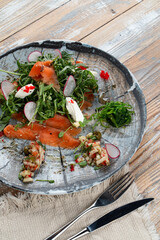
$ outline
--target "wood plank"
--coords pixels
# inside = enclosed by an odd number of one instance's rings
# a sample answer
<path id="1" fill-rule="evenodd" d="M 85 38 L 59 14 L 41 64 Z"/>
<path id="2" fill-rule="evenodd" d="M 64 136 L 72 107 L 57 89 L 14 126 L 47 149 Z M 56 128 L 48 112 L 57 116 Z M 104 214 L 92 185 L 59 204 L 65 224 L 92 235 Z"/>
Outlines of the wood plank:
<path id="1" fill-rule="evenodd" d="M 131 58 L 124 62 L 124 63 L 131 71 L 137 79 L 142 89 L 146 99 L 146 103 L 150 102 L 155 97 L 159 96 L 160 92 L 160 83 L 159 79 L 160 67 L 160 51 L 156 50 L 160 48 L 160 40 L 157 40 L 147 47 L 142 50 L 142 51 L 137 53 Z"/>
<path id="2" fill-rule="evenodd" d="M 6 1 L 0 1 L 0 33 L 1 31 L 0 41 L 1 41 L 10 36 L 21 29 L 29 25 L 33 22 L 36 21 L 42 17 L 53 11 L 64 4 L 69 2 L 69 0 L 58 0 L 53 2 L 52 0 L 47 0 L 43 1 L 37 0 L 31 1 L 33 0 L 23 0 L 21 1 L 17 0 L 13 1 L 13 0 L 8 1 L 4 0 Z"/>
<path id="3" fill-rule="evenodd" d="M 160 207 L 160 174 L 159 176 L 160 168 L 159 146 L 160 144 L 160 90 L 159 80 L 160 66 L 159 62 L 160 56 L 160 52 L 156 50 L 160 48 L 160 41 L 157 40 L 142 50 L 126 61 L 124 63 L 133 73 L 138 80 L 141 87 L 145 95 L 147 103 L 147 125 L 144 136 L 139 148 L 130 161 L 130 168 L 135 176 L 136 185 L 137 185 L 139 193 L 147 197 L 155 197 L 152 207 L 149 206 L 150 216 L 156 227 L 158 233 L 160 234 Z"/>
<path id="4" fill-rule="evenodd" d="M 0 9 L 2 9 L 4 7 L 9 3 L 13 1 L 14 0 L 4 0 L 6 1 L 0 0 Z"/>
<path id="5" fill-rule="evenodd" d="M 147 105 L 148 114 L 147 121 L 147 125 L 146 129 L 145 134 L 139 148 L 130 161 L 130 166 L 131 166 L 133 171 L 134 171 L 138 174 L 137 176 L 141 175 L 145 170 L 150 168 L 152 164 L 154 164 L 158 161 L 160 161 L 159 155 L 160 137 L 160 96 L 156 98 Z"/>
<path id="6" fill-rule="evenodd" d="M 146 168 L 158 160 L 159 142 L 160 130 L 159 132 L 160 116 L 160 82 L 159 80 L 160 64 L 158 63 L 160 58 L 160 52 L 156 50 L 160 47 L 160 41 L 158 40 L 152 44 L 125 62 L 125 65 L 130 68 L 130 69 L 136 77 L 138 76 L 139 83 L 145 96 L 147 104 L 147 124 L 144 137 L 138 150 L 134 156 L 131 160 L 131 166 L 135 169 L 139 168 L 139 175 L 144 173 L 140 170 L 145 170 L 145 164 L 144 162 L 142 166 L 142 158 L 146 160 Z M 150 156 L 155 156 L 155 159 L 150 160 Z M 143 168 L 141 169 L 141 165 Z"/>
<path id="7" fill-rule="evenodd" d="M 136 179 L 136 184 L 138 188 L 139 193 L 146 197 L 153 197 L 154 199 L 154 201 L 152 206 L 153 207 L 149 206 L 149 209 L 151 220 L 155 225 L 158 233 L 160 234 L 160 193 L 160 174 L 159 176 L 160 168 L 160 161 L 158 161 L 158 162 L 154 164 L 146 171 Z"/>
<path id="8" fill-rule="evenodd" d="M 155 41 L 143 49 L 139 53 L 139 51 L 132 57 L 126 60 L 124 63 L 131 71 L 138 80 L 141 86 L 141 83 L 142 85 L 145 80 L 146 82 L 146 75 L 150 74 L 150 71 L 154 72 L 153 71 L 152 69 L 157 67 L 159 66 L 160 60 L 160 51 L 158 51 L 158 50 L 160 46 L 160 40 L 156 40 L 156 34 L 155 37 Z"/>
<path id="9" fill-rule="evenodd" d="M 116 0 L 102 0 L 97 2 L 97 0 L 89 0 L 85 2 L 83 1 L 71 1 L 68 3 L 43 17 L 39 20 L 34 22 L 23 29 L 10 37 L 5 41 L 1 41 L 0 48 L 1 54 L 8 49 L 16 46 L 25 43 L 37 40 L 46 39 L 65 39 L 78 40 L 83 37 L 99 28 L 103 25 L 107 23 L 121 15 L 121 14 L 134 7 L 135 5 L 140 4 L 141 0 L 129 0 L 120 2 Z M 16 31 L 18 31 L 18 24 L 15 19 L 11 20 L 9 24 L 5 24 L 3 32 L 8 31 L 8 35 L 7 36 L 11 35 L 10 31 L 11 31 L 10 27 L 16 26 Z M 21 26 L 22 26 L 27 14 L 29 15 L 28 11 L 25 10 L 25 16 L 21 17 Z M 35 6 L 35 1 L 31 4 Z M 21 15 L 23 16 L 23 12 L 21 9 Z M 4 27 L 3 26 L 1 22 L 1 27 Z M 1 33 L 3 29 L 1 28 Z M 8 30 L 5 28 L 9 28 Z"/>
<path id="10" fill-rule="evenodd" d="M 160 234 L 160 173 L 160 150 L 159 152 L 160 141 L 160 96 L 158 96 L 149 103 L 147 105 L 148 115 L 146 132 L 141 143 L 140 147 L 131 160 L 130 165 L 131 170 L 135 176 L 135 180 L 138 190 L 139 194 L 145 197 L 152 197 L 155 199 L 153 203 L 152 207 L 153 208 L 149 207 L 149 211 L 152 222 L 154 223 L 158 234 Z"/>
<path id="11" fill-rule="evenodd" d="M 144 137 L 138 150 L 130 161 L 130 165 L 132 166 L 132 170 L 139 171 L 138 176 L 142 174 L 144 169 L 144 171 L 148 168 L 159 159 L 158 150 L 159 152 L 159 139 L 160 133 L 159 129 L 160 121 L 160 95 L 159 80 L 157 76 L 159 76 L 160 69 L 160 65 L 158 63 L 160 56 L 158 49 L 160 45 L 160 41 L 157 40 L 147 48 L 144 49 L 131 58 L 125 62 L 125 65 L 130 68 L 134 75 L 139 78 L 139 83 L 144 93 L 146 99 L 147 105 L 147 124 Z M 150 160 L 150 156 L 152 156 L 152 160 Z M 151 56 L 155 56 L 154 58 Z M 144 66 L 142 69 L 142 65 Z"/>
<path id="12" fill-rule="evenodd" d="M 84 42 L 96 46 L 118 58 L 122 62 L 124 62 L 149 45 L 156 40 L 160 38 L 160 4 L 159 0 L 145 0 L 139 4 L 125 13 L 99 29 L 94 33 L 86 37 L 80 39 Z"/>

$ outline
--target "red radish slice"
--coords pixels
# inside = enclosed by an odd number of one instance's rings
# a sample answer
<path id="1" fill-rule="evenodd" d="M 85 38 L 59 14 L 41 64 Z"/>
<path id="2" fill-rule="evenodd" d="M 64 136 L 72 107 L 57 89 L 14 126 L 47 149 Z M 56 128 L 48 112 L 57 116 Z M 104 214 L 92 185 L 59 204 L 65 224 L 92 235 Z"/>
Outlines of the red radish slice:
<path id="1" fill-rule="evenodd" d="M 32 52 L 28 55 L 27 61 L 28 59 L 28 62 L 32 62 L 32 61 L 36 62 L 39 56 L 42 56 L 42 53 L 40 51 L 36 50 Z"/>
<path id="2" fill-rule="evenodd" d="M 62 58 L 62 55 L 59 49 L 55 49 L 54 52 L 54 57 L 60 56 L 58 57 L 61 58 Z"/>
<path id="3" fill-rule="evenodd" d="M 5 80 L 3 81 L 2 81 L 1 85 L 1 89 L 4 96 L 6 100 L 8 100 L 9 94 L 15 89 L 15 85 L 10 82 L 11 81 Z"/>
<path id="4" fill-rule="evenodd" d="M 35 102 L 31 101 L 27 103 L 26 103 L 24 107 L 24 113 L 27 119 L 30 121 L 32 120 L 33 123 L 35 121 L 35 117 L 34 117 L 37 105 Z"/>
<path id="5" fill-rule="evenodd" d="M 114 145 L 109 143 L 106 143 L 105 146 L 108 156 L 112 159 L 115 159 L 119 157 L 120 155 L 120 150 L 118 149 L 119 148 Z"/>
<path id="6" fill-rule="evenodd" d="M 73 76 L 71 75 L 70 75 L 67 80 L 65 84 L 63 92 L 64 96 L 68 97 L 71 96 L 72 93 L 76 86 L 76 82 Z"/>

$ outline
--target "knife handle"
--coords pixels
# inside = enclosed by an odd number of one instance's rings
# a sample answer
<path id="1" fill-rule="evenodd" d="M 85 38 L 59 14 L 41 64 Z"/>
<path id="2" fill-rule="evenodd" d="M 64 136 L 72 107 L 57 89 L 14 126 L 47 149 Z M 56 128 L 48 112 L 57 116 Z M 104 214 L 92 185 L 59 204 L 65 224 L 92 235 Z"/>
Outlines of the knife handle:
<path id="1" fill-rule="evenodd" d="M 79 232 L 75 235 L 68 239 L 66 240 L 75 240 L 82 236 L 83 236 L 89 233 L 89 232 L 88 228 L 85 228 Z"/>

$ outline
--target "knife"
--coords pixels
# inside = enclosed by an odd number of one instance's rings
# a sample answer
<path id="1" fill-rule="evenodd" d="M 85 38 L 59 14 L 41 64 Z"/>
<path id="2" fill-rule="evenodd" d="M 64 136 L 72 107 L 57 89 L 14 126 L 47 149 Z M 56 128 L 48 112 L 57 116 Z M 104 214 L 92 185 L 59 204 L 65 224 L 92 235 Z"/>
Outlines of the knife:
<path id="1" fill-rule="evenodd" d="M 95 230 L 117 219 L 131 212 L 149 202 L 155 199 L 153 198 L 148 198 L 140 200 L 139 200 L 122 206 L 108 213 L 91 224 L 75 235 L 68 239 L 69 240 L 77 239 L 82 236 L 94 231 Z"/>

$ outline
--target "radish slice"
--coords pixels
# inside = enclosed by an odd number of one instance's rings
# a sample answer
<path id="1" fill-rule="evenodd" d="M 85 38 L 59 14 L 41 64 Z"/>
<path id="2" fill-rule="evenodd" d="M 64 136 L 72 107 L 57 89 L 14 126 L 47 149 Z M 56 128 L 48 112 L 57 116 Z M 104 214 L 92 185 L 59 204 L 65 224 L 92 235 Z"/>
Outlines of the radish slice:
<path id="1" fill-rule="evenodd" d="M 71 96 L 72 93 L 76 86 L 76 82 L 73 76 L 71 75 L 70 75 L 67 80 L 65 84 L 63 92 L 64 96 L 68 97 Z"/>
<path id="2" fill-rule="evenodd" d="M 2 81 L 1 85 L 1 89 L 4 96 L 6 100 L 8 100 L 9 94 L 15 89 L 15 85 L 10 82 L 11 81 L 5 80 L 3 81 Z"/>
<path id="3" fill-rule="evenodd" d="M 35 117 L 33 118 L 34 115 L 36 110 L 37 104 L 35 102 L 31 101 L 27 103 L 26 103 L 24 107 L 24 113 L 27 119 L 30 121 L 34 122 L 35 121 Z"/>
<path id="4" fill-rule="evenodd" d="M 62 59 L 62 55 L 59 49 L 55 49 L 54 52 L 54 57 L 56 58 L 58 55 L 60 59 L 61 57 Z"/>
<path id="5" fill-rule="evenodd" d="M 120 155 L 120 150 L 118 149 L 119 148 L 114 145 L 109 143 L 106 143 L 105 146 L 108 156 L 112 159 L 115 159 L 119 157 Z"/>
<path id="6" fill-rule="evenodd" d="M 28 55 L 27 60 L 29 61 L 27 62 L 32 62 L 32 61 L 36 62 L 38 57 L 43 55 L 42 54 L 40 51 L 36 50 L 32 52 Z"/>

